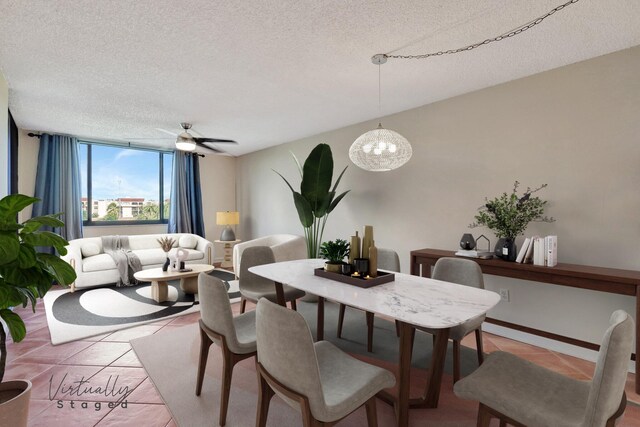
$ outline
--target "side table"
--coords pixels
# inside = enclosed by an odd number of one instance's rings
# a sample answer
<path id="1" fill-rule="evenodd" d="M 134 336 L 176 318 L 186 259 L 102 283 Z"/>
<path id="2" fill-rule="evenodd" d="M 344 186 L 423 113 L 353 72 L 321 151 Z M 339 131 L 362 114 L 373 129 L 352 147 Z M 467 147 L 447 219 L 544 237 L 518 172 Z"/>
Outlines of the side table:
<path id="1" fill-rule="evenodd" d="M 215 240 L 214 242 L 217 243 L 224 244 L 224 257 L 220 267 L 233 267 L 232 258 L 232 249 L 234 245 L 242 241 L 243 240 L 237 239 L 236 240 L 230 241 Z"/>

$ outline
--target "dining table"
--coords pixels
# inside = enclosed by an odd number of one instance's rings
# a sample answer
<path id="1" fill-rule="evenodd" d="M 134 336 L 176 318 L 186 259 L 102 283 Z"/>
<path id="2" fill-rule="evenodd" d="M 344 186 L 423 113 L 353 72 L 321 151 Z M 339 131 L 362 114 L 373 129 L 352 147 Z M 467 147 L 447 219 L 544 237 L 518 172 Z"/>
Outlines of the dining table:
<path id="1" fill-rule="evenodd" d="M 370 287 L 361 287 L 315 275 L 314 269 L 323 268 L 325 259 L 305 259 L 280 262 L 251 267 L 249 271 L 275 282 L 277 303 L 285 307 L 283 284 L 302 290 L 318 297 L 316 338 L 320 342 L 324 337 L 324 309 L 325 299 L 341 303 L 397 321 L 399 332 L 399 366 L 397 378 L 398 392 L 393 395 L 385 390 L 378 396 L 394 406 L 398 427 L 408 427 L 410 407 L 437 408 L 439 398 L 450 328 L 486 313 L 500 301 L 500 296 L 495 292 L 427 278 L 394 272 L 394 281 Z M 427 389 L 421 397 L 412 399 L 409 394 L 411 361 L 416 326 L 436 330 L 435 341 L 429 368 Z"/>

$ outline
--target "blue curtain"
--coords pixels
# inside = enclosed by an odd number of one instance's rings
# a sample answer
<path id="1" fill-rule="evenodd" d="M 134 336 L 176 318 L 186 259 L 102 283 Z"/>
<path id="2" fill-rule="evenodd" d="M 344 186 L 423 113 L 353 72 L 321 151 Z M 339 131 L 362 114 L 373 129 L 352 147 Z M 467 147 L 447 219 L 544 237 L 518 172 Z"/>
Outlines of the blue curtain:
<path id="1" fill-rule="evenodd" d="M 190 233 L 199 235 L 204 237 L 204 224 L 202 210 L 202 200 L 200 184 L 200 179 L 198 155 L 176 150 L 173 161 L 172 182 L 170 202 L 170 211 L 168 223 L 168 233 Z"/>
<path id="2" fill-rule="evenodd" d="M 77 139 L 72 137 L 56 135 L 42 134 L 40 140 L 35 190 L 34 196 L 42 200 L 33 205 L 32 217 L 59 213 L 63 214 L 61 218 L 66 226 L 52 230 L 68 240 L 76 239 L 83 237 L 82 222 L 82 214 L 79 160 Z"/>

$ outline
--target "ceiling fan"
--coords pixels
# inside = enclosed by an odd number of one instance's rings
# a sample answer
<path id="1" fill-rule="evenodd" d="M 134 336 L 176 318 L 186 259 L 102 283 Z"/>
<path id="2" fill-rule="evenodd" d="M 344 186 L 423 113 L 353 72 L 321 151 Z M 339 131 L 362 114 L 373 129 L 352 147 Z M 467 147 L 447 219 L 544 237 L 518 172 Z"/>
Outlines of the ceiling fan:
<path id="1" fill-rule="evenodd" d="M 237 144 L 235 140 L 202 137 L 193 135 L 196 131 L 190 130 L 193 124 L 185 122 L 180 123 L 182 130 L 179 134 L 159 128 L 156 129 L 170 135 L 175 139 L 175 148 L 182 151 L 195 151 L 197 147 L 217 153 L 225 153 L 227 152 L 210 145 L 213 144 Z M 129 138 L 134 140 L 151 139 L 157 140 L 162 139 L 169 139 L 167 138 Z"/>

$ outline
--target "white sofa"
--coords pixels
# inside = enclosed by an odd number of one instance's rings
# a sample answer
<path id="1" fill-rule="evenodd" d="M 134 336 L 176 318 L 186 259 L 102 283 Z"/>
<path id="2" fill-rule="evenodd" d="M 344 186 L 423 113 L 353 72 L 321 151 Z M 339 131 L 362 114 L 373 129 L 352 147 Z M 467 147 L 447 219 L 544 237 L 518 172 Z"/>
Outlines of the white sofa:
<path id="1" fill-rule="evenodd" d="M 277 234 L 263 237 L 237 244 L 233 249 L 233 268 L 237 277 L 239 277 L 240 267 L 240 262 L 242 253 L 246 248 L 254 246 L 267 246 L 272 249 L 276 262 L 303 259 L 307 258 L 307 254 L 306 243 L 304 237 L 296 235 L 284 234 Z"/>
<path id="2" fill-rule="evenodd" d="M 116 283 L 120 279 L 115 263 L 111 257 L 103 251 L 101 237 L 96 237 L 71 240 L 67 247 L 68 253 L 60 258 L 66 261 L 75 269 L 77 276 L 76 281 L 71 286 L 72 293 L 76 288 L 84 288 Z M 205 264 L 212 265 L 213 257 L 213 246 L 211 242 L 199 236 L 192 234 L 151 234 L 128 236 L 130 248 L 139 259 L 143 269 L 161 267 L 167 258 L 157 239 L 168 236 L 174 239 L 176 243 L 170 254 L 176 253 L 178 247 L 185 248 L 189 254 L 185 264 Z"/>

